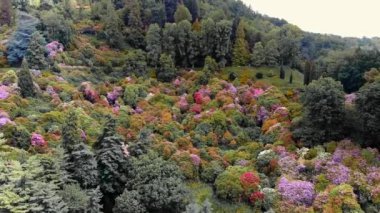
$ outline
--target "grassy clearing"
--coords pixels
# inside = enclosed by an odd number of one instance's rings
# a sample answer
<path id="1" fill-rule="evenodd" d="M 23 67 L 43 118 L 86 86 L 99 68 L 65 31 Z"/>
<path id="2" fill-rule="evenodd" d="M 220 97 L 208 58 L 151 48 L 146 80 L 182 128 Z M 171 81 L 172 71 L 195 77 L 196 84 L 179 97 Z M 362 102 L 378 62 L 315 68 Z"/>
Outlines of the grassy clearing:
<path id="1" fill-rule="evenodd" d="M 228 79 L 230 73 L 235 73 L 237 76 L 239 81 L 242 81 L 244 78 L 253 79 L 259 82 L 267 83 L 277 87 L 284 91 L 291 89 L 302 88 L 303 86 L 303 74 L 296 70 L 288 68 L 285 68 L 285 79 L 280 79 L 279 74 L 280 72 L 278 67 L 261 67 L 257 68 L 249 67 L 226 67 L 220 74 L 222 79 Z M 264 75 L 262 79 L 256 79 L 256 74 L 260 72 Z M 289 80 L 291 73 L 293 71 L 293 83 L 290 85 Z"/>

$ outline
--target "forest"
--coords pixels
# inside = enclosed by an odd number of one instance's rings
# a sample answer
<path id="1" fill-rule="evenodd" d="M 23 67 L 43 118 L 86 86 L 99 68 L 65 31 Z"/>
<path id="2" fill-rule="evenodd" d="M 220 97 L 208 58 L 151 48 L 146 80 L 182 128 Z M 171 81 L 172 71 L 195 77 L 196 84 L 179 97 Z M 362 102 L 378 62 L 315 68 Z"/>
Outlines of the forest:
<path id="1" fill-rule="evenodd" d="M 285 20 L 260 14 L 239 0 L 2 0 L 0 4 L 0 212 L 9 213 L 228 213 L 264 212 L 269 213 L 376 213 L 380 211 L 380 38 L 357 38 L 307 32 Z"/>

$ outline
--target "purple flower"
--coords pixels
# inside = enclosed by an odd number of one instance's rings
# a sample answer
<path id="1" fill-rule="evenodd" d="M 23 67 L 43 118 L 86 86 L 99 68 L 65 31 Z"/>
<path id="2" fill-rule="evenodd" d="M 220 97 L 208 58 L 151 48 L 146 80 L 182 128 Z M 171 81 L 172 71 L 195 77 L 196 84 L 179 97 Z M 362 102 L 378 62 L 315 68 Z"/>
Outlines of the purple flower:
<path id="1" fill-rule="evenodd" d="M 306 181 L 294 180 L 296 181 L 289 181 L 284 177 L 282 177 L 279 182 L 278 186 L 278 190 L 281 195 L 283 199 L 297 205 L 304 205 L 311 206 L 315 197 L 314 185 L 310 182 Z"/>
<path id="2" fill-rule="evenodd" d="M 86 141 L 87 140 L 87 136 L 85 131 L 81 130 L 80 129 L 81 134 L 81 137 L 83 141 Z"/>
<path id="3" fill-rule="evenodd" d="M 0 127 L 1 127 L 7 124 L 14 124 L 14 122 L 10 120 L 9 115 L 5 112 L 0 110 Z"/>
<path id="4" fill-rule="evenodd" d="M 227 91 L 233 94 L 236 94 L 237 93 L 237 89 L 233 84 L 229 83 L 228 85 L 227 83 L 226 89 Z"/>
<path id="5" fill-rule="evenodd" d="M 32 147 L 33 146 L 45 146 L 47 143 L 44 139 L 42 135 L 36 133 L 32 133 L 31 140 Z"/>
<path id="6" fill-rule="evenodd" d="M 332 162 L 328 162 L 330 163 L 327 163 L 327 177 L 332 183 L 337 185 L 348 182 L 350 177 L 350 169 L 343 165 L 339 163 Z"/>
<path id="7" fill-rule="evenodd" d="M 52 58 L 53 58 L 59 53 L 64 51 L 64 47 L 63 44 L 62 44 L 57 41 L 54 41 L 50 43 L 45 46 L 46 49 L 49 57 Z"/>
<path id="8" fill-rule="evenodd" d="M 122 88 L 120 87 L 115 87 L 112 92 L 107 93 L 107 98 L 108 102 L 112 105 L 114 105 L 117 99 L 121 96 L 122 90 Z"/>
<path id="9" fill-rule="evenodd" d="M 269 116 L 268 112 L 265 107 L 261 106 L 258 111 L 257 114 L 257 118 L 259 122 L 264 122 Z"/>
<path id="10" fill-rule="evenodd" d="M 199 156 L 194 154 L 190 154 L 190 159 L 191 157 L 192 162 L 195 166 L 199 166 L 201 161 L 200 157 Z"/>
<path id="11" fill-rule="evenodd" d="M 9 96 L 8 87 L 7 87 L 3 85 L 1 85 L 0 88 L 0 99 L 3 100 L 8 98 Z"/>
<path id="12" fill-rule="evenodd" d="M 357 98 L 357 95 L 354 93 L 350 94 L 345 95 L 345 104 L 349 105 L 354 104 Z"/>

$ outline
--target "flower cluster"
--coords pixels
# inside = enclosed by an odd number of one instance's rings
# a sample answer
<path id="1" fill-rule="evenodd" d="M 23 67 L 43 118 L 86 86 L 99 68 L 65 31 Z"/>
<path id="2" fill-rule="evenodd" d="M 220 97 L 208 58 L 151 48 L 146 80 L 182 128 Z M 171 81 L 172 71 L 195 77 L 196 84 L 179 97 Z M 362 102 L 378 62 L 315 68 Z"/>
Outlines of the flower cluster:
<path id="1" fill-rule="evenodd" d="M 194 154 L 190 154 L 191 162 L 192 160 L 193 165 L 198 166 L 199 166 L 201 162 L 201 158 L 199 156 Z"/>
<path id="2" fill-rule="evenodd" d="M 112 92 L 108 92 L 107 95 L 107 99 L 108 101 L 111 105 L 115 105 L 116 101 L 122 94 L 122 89 L 123 91 L 122 87 L 115 87 Z"/>
<path id="3" fill-rule="evenodd" d="M 47 51 L 48 55 L 49 58 L 53 58 L 59 53 L 64 51 L 64 47 L 63 44 L 62 44 L 57 41 L 53 41 L 53 42 L 47 44 L 45 47 Z"/>
<path id="4" fill-rule="evenodd" d="M 42 147 L 47 145 L 47 143 L 43 137 L 42 135 L 36 133 L 32 133 L 31 138 L 31 142 L 32 146 L 37 146 Z"/>
<path id="5" fill-rule="evenodd" d="M 297 205 L 304 205 L 308 206 L 312 205 L 315 195 L 314 187 L 313 183 L 306 181 L 294 180 L 296 181 L 289 181 L 286 177 L 282 177 L 279 182 L 278 186 L 278 190 L 281 195 L 283 199 Z"/>
<path id="6" fill-rule="evenodd" d="M 0 88 L 0 100 L 3 100 L 8 98 L 10 94 L 9 92 L 9 88 L 7 86 L 1 85 Z"/>
<path id="7" fill-rule="evenodd" d="M 255 174 L 252 172 L 244 172 L 240 177 L 240 181 L 243 187 L 243 188 L 247 189 L 249 188 L 256 189 L 258 186 L 260 182 L 260 178 Z"/>

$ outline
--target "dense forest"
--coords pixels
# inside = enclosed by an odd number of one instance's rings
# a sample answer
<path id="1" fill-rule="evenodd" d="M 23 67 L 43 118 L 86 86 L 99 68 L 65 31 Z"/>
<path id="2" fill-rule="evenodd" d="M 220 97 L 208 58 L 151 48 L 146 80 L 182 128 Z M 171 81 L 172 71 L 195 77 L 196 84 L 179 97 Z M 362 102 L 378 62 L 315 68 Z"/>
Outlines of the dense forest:
<path id="1" fill-rule="evenodd" d="M 273 213 L 322 212 L 326 213 L 363 212 L 375 213 L 380 211 L 380 84 L 380 38 L 351 38 L 306 32 L 284 20 L 263 15 L 246 6 L 239 0 L 2 0 L 0 6 L 0 212 L 29 213 L 41 212 L 52 213 L 161 213 L 262 212 Z"/>

